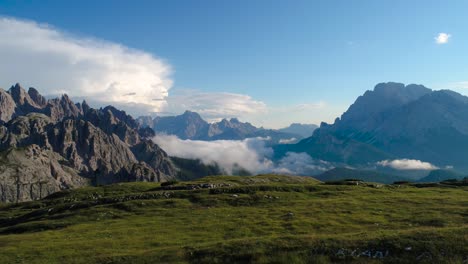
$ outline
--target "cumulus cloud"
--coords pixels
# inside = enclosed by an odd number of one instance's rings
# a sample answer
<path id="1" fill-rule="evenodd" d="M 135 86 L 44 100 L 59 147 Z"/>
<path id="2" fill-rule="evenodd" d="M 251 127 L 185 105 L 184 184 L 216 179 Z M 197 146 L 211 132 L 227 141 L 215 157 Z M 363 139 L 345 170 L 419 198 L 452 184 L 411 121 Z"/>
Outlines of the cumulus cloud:
<path id="1" fill-rule="evenodd" d="M 324 161 L 312 159 L 307 153 L 296 153 L 288 152 L 281 160 L 274 162 L 270 159 L 273 155 L 273 150 L 265 144 L 268 138 L 250 138 L 242 140 L 221 140 L 211 141 L 183 140 L 171 135 L 159 134 L 152 139 L 171 156 L 173 156 L 190 159 L 199 159 L 205 164 L 217 164 L 230 175 L 239 166 L 246 169 L 252 173 L 273 173 L 295 175 L 314 175 L 333 168 L 332 164 Z"/>
<path id="2" fill-rule="evenodd" d="M 267 157 L 272 155 L 272 149 L 265 147 L 265 139 L 261 138 L 252 138 L 241 140 L 225 140 L 209 141 L 187 140 L 183 140 L 171 135 L 156 135 L 153 140 L 170 155 L 183 158 L 194 159 L 200 159 L 203 163 L 208 164 L 216 163 L 228 173 L 232 173 L 233 169 L 240 166 L 253 173 L 257 173 L 265 171 L 272 167 L 272 163 Z"/>
<path id="3" fill-rule="evenodd" d="M 439 44 L 444 44 L 448 43 L 450 38 L 451 38 L 451 35 L 447 33 L 440 33 L 434 38 L 436 43 Z"/>
<path id="4" fill-rule="evenodd" d="M 170 65 L 148 53 L 142 51 L 131 49 L 122 45 L 79 36 L 74 36 L 45 24 L 11 18 L 0 17 L 0 78 L 5 86 L 21 81 L 25 85 L 37 87 L 45 95 L 54 95 L 66 93 L 73 97 L 92 98 L 102 104 L 109 104 L 118 105 L 131 113 L 136 114 L 134 106 L 138 106 L 138 111 L 147 112 L 158 112 L 166 104 L 165 100 L 172 85 Z"/>
<path id="5" fill-rule="evenodd" d="M 86 37 L 73 35 L 46 24 L 0 16 L 0 86 L 7 88 L 18 81 L 25 87 L 33 86 L 47 97 L 54 97 L 66 92 L 75 102 L 84 99 L 93 107 L 101 107 L 109 104 L 124 110 L 135 116 L 152 114 L 167 115 L 179 114 L 187 110 L 199 112 L 204 118 L 211 122 L 218 121 L 224 118 L 236 117 L 254 124 L 274 128 L 286 127 L 291 122 L 309 123 L 331 120 L 344 109 L 322 109 L 328 106 L 323 102 L 311 102 L 281 107 L 269 107 L 265 102 L 244 94 L 221 92 L 205 92 L 197 90 L 172 90 L 171 66 L 163 60 L 143 51 L 132 49 L 119 44 Z"/>
<path id="6" fill-rule="evenodd" d="M 180 113 L 186 110 L 197 112 L 209 121 L 213 122 L 218 121 L 223 118 L 240 117 L 251 115 L 266 113 L 267 111 L 267 107 L 265 103 L 254 99 L 248 95 L 222 92 L 205 92 L 197 90 L 183 89 L 185 90 L 179 90 L 172 94 L 168 99 L 168 104 L 164 107 L 165 112 L 176 113 Z"/>
<path id="7" fill-rule="evenodd" d="M 394 160 L 384 160 L 376 163 L 380 166 L 392 168 L 398 170 L 433 170 L 438 169 L 438 167 L 430 163 L 412 159 L 398 159 Z"/>

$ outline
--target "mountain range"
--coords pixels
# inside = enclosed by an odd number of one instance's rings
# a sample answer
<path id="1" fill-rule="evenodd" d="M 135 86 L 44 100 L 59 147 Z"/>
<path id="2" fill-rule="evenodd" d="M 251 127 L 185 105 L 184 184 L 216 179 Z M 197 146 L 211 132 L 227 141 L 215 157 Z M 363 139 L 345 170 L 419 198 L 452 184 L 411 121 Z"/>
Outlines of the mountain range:
<path id="1" fill-rule="evenodd" d="M 333 162 L 337 162 L 357 167 L 375 166 L 376 163 L 384 160 L 411 159 L 431 163 L 440 168 L 452 168 L 457 171 L 468 172 L 468 98 L 450 90 L 444 90 L 434 91 L 421 85 L 406 85 L 399 83 L 390 82 L 377 84 L 373 91 L 367 91 L 354 102 L 345 113 L 332 124 L 323 123 L 316 129 L 311 137 L 302 140 L 296 144 L 280 145 L 275 148 L 277 157 L 283 155 L 287 152 L 305 152 L 314 158 Z"/>
<path id="2" fill-rule="evenodd" d="M 200 161 L 169 157 L 166 152 L 151 140 L 158 133 L 173 134 L 183 139 L 204 140 L 228 139 L 237 140 L 252 137 L 270 137 L 274 152 L 274 161 L 278 161 L 289 152 L 307 153 L 314 159 L 323 160 L 337 167 L 355 168 L 351 170 L 338 168 L 316 177 L 326 180 L 358 176 L 367 180 L 387 183 L 397 180 L 439 181 L 451 178 L 463 178 L 468 172 L 468 98 L 450 90 L 433 91 L 421 85 L 406 85 L 392 82 L 377 84 L 372 91 L 367 91 L 354 102 L 345 113 L 332 124 L 323 123 L 317 129 L 312 125 L 293 124 L 287 128 L 277 130 L 258 128 L 249 123 L 244 123 L 235 118 L 225 119 L 215 123 L 208 123 L 196 113 L 188 111 L 179 116 L 134 118 L 112 106 L 96 109 L 89 106 L 85 101 L 76 104 L 66 95 L 48 100 L 32 87 L 27 91 L 17 83 L 7 91 L 0 88 L 0 201 L 13 202 L 38 199 L 60 190 L 90 185 L 97 185 L 131 181 L 151 181 L 160 182 L 178 179 L 192 179 L 207 175 L 224 173 L 216 164 L 204 164 Z M 402 162 L 412 163 L 415 167 L 401 166 Z M 284 144 L 301 138 L 299 142 L 292 144 Z M 239 174 L 247 173 L 240 169 Z"/>
<path id="3" fill-rule="evenodd" d="M 147 116 L 136 118 L 142 127 L 150 127 L 157 133 L 162 133 L 170 135 L 175 135 L 181 139 L 202 140 L 206 141 L 217 140 L 241 140 L 246 138 L 259 137 L 269 137 L 271 144 L 287 143 L 296 142 L 305 137 L 310 136 L 317 127 L 316 125 L 302 124 L 293 124 L 286 128 L 276 130 L 272 129 L 258 128 L 247 122 L 240 122 L 237 118 L 223 119 L 219 122 L 209 123 L 203 119 L 197 112 L 185 111 L 183 114 L 175 116 L 166 116 L 162 117 L 158 116 L 154 118 Z"/>
<path id="4" fill-rule="evenodd" d="M 7 91 L 0 88 L 0 201 L 14 202 L 41 198 L 59 190 L 88 185 L 96 185 L 127 181 L 164 181 L 175 178 L 177 170 L 165 152 L 147 137 L 154 135 L 154 132 L 140 128 L 135 120 L 124 112 L 110 106 L 99 109 L 93 109 L 85 102 L 74 104 L 66 94 L 54 99 L 46 100 L 35 88 L 30 88 L 27 92 L 17 83 Z"/>

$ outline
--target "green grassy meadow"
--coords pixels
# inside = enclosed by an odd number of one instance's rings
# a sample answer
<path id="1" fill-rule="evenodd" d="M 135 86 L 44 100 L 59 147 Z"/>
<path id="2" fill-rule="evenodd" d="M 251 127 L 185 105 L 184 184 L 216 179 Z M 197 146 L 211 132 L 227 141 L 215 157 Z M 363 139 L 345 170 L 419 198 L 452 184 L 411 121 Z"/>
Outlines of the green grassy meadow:
<path id="1" fill-rule="evenodd" d="M 125 183 L 99 187 L 89 187 L 57 193 L 43 200 L 16 204 L 4 204 L 0 206 L 0 263 L 245 263 L 468 263 L 468 186 L 440 186 L 429 187 L 405 185 L 358 184 L 325 184 L 311 178 L 270 175 L 256 176 L 212 176 L 189 182 L 180 182 L 164 186 L 157 183 Z M 196 189 L 204 184 L 210 188 Z"/>

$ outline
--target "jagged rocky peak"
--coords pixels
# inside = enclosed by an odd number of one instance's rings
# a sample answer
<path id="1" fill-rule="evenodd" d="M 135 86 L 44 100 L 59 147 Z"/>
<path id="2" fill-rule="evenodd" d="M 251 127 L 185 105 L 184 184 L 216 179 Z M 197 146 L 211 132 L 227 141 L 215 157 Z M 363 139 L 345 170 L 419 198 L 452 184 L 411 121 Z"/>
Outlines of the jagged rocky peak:
<path id="1" fill-rule="evenodd" d="M 17 105 L 23 108 L 25 111 L 27 107 L 28 112 L 31 108 L 40 108 L 25 90 L 19 83 L 17 83 L 9 89 L 8 93 L 10 93 L 10 94 Z"/>
<path id="2" fill-rule="evenodd" d="M 125 111 L 116 109 L 116 108 L 112 106 L 108 106 L 103 109 L 103 110 L 112 114 L 112 116 L 118 120 L 119 121 L 123 122 L 132 128 L 136 128 L 139 126 L 137 121 L 131 116 L 126 113 Z"/>
<path id="3" fill-rule="evenodd" d="M 75 118 L 80 116 L 83 114 L 81 109 L 76 105 L 74 103 L 68 96 L 67 94 L 63 94 L 60 98 L 57 98 L 49 100 L 46 108 L 45 109 L 46 114 L 50 116 L 52 119 L 57 120 L 61 120 L 66 117 L 73 117 Z"/>
<path id="4" fill-rule="evenodd" d="M 42 108 L 46 106 L 47 105 L 47 101 L 45 97 L 40 94 L 35 88 L 31 87 L 28 90 L 28 94 L 32 100 L 36 103 L 36 105 L 40 106 Z"/>
<path id="5" fill-rule="evenodd" d="M 0 193 L 0 201 L 21 201 L 41 198 L 56 191 L 91 184 L 105 184 L 126 181 L 163 181 L 174 178 L 176 170 L 166 153 L 148 138 L 155 135 L 151 127 L 141 131 L 144 136 L 140 136 L 140 128 L 135 120 L 124 112 L 111 106 L 99 109 L 93 109 L 85 101 L 76 104 L 65 94 L 58 98 L 47 100 L 35 89 L 31 87 L 27 92 L 17 83 L 7 91 L 0 89 L 0 162 L 0 188 L 4 193 Z M 20 166 L 19 170 L 13 169 Z"/>
<path id="6" fill-rule="evenodd" d="M 16 85 L 11 86 L 11 87 L 8 92 L 9 92 L 15 102 L 22 105 L 23 103 L 24 105 L 26 94 L 27 94 L 23 87 L 18 83 L 14 84 Z"/>
<path id="7" fill-rule="evenodd" d="M 9 93 L 4 90 L 0 88 L 0 123 L 3 122 L 8 122 L 14 116 L 15 112 L 16 104 L 12 97 Z"/>
<path id="8" fill-rule="evenodd" d="M 87 100 L 83 100 L 82 104 L 81 102 L 81 106 L 83 113 L 84 113 L 88 112 L 91 108 L 86 101 Z"/>

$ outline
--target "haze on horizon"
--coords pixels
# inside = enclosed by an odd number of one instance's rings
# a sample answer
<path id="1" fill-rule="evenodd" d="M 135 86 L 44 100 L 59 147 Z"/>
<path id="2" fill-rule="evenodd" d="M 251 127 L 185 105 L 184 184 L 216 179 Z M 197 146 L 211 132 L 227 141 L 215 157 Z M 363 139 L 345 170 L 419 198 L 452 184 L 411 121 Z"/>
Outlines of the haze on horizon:
<path id="1" fill-rule="evenodd" d="M 434 1 L 391 1 L 386 2 L 362 1 L 351 3 L 336 1 L 295 1 L 291 3 L 276 1 L 239 1 L 167 2 L 141 1 L 134 3 L 114 1 L 84 2 L 52 2 L 44 1 L 18 2 L 0 1 L 0 87 L 6 89 L 18 81 L 26 87 L 32 86 L 51 96 L 66 93 L 76 100 L 85 99 L 95 106 L 113 105 L 123 109 L 135 116 L 158 113 L 162 115 L 179 114 L 186 110 L 198 112 L 209 121 L 235 117 L 258 126 L 277 128 L 294 123 L 318 123 L 325 121 L 330 123 L 344 112 L 355 99 L 378 83 L 390 81 L 421 84 L 434 89 L 451 89 L 466 95 L 468 84 L 462 53 L 468 42 L 468 37 L 463 33 L 468 23 L 464 13 L 468 3 L 454 0 L 450 6 Z"/>

